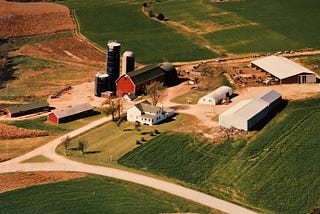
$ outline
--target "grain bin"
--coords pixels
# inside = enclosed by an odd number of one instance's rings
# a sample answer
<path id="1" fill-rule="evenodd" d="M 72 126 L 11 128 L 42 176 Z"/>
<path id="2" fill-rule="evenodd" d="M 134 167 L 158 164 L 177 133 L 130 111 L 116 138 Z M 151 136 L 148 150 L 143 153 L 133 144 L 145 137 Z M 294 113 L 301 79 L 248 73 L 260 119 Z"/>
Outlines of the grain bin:
<path id="1" fill-rule="evenodd" d="M 122 57 L 122 75 L 123 75 L 129 72 L 134 70 L 135 66 L 135 56 L 133 52 L 131 51 L 128 51 L 124 52 L 124 53 Z"/>
<path id="2" fill-rule="evenodd" d="M 116 91 L 116 86 L 115 82 L 118 78 L 120 73 L 120 54 L 121 44 L 117 42 L 113 41 L 109 41 L 107 45 L 107 69 L 106 73 L 108 74 L 108 91 Z"/>
<path id="3" fill-rule="evenodd" d="M 101 93 L 107 91 L 108 79 L 108 74 L 102 73 L 97 73 L 95 76 L 95 96 L 101 97 Z"/>

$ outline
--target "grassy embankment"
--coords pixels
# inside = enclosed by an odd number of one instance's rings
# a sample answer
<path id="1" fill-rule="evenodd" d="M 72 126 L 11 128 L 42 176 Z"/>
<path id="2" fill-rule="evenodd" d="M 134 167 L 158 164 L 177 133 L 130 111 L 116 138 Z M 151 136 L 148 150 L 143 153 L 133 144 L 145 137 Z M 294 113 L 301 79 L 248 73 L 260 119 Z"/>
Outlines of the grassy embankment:
<path id="1" fill-rule="evenodd" d="M 177 133 L 167 133 L 155 138 L 146 144 L 139 147 L 123 156 L 119 161 L 120 164 L 164 176 L 173 178 L 209 193 L 251 207 L 257 207 L 261 212 L 280 213 L 307 213 L 311 208 L 319 206 L 320 175 L 319 166 L 320 140 L 318 132 L 319 128 L 320 113 L 319 108 L 320 98 L 301 101 L 290 102 L 287 108 L 273 119 L 264 129 L 253 138 L 247 140 L 237 140 L 231 139 L 223 143 L 214 145 L 206 141 L 199 141 L 187 134 Z"/>
<path id="2" fill-rule="evenodd" d="M 98 68 L 90 65 L 86 66 L 79 64 L 71 63 L 28 56 L 26 55 L 14 55 L 10 54 L 8 60 L 9 60 L 7 76 L 5 80 L 0 80 L 0 100 L 5 100 L 21 102 L 28 102 L 43 98 L 46 99 L 51 94 L 63 88 L 67 85 L 73 85 L 83 83 L 84 81 L 91 80 Z M 6 53 L 18 49 L 27 44 L 31 45 L 37 43 L 51 40 L 59 38 L 64 38 L 69 37 L 73 34 L 70 32 L 64 32 L 47 35 L 17 38 L 13 38 L 0 42 L 0 51 Z"/>
<path id="3" fill-rule="evenodd" d="M 16 190 L 0 194 L 0 208 L 2 213 L 92 213 L 93 211 L 96 213 L 140 213 L 176 213 L 181 212 L 204 213 L 213 213 L 213 211 L 199 205 L 174 196 L 137 185 L 112 179 L 95 176 L 89 176 L 89 177 L 68 181 L 30 187 L 24 189 Z"/>
<path id="4" fill-rule="evenodd" d="M 271 0 L 267 1 L 261 0 L 236 1 L 234 2 L 214 3 L 208 0 L 204 1 L 196 0 L 188 0 L 184 1 L 165 1 L 155 4 L 151 9 L 155 14 L 162 13 L 172 22 L 176 22 L 173 26 L 184 33 L 194 37 L 196 36 L 201 40 L 207 41 L 221 53 L 234 54 L 263 53 L 311 48 L 316 49 L 320 47 L 319 32 L 319 28 L 316 28 L 320 15 L 317 10 L 320 6 L 320 1 L 308 0 L 304 1 L 298 0 L 289 1 L 283 0 Z"/>
<path id="5" fill-rule="evenodd" d="M 140 0 L 130 1 L 130 3 L 126 1 L 102 0 L 87 1 L 83 0 L 60 2 L 75 11 L 81 28 L 81 33 L 88 38 L 99 45 L 101 48 L 105 49 L 108 40 L 116 40 L 122 44 L 122 51 L 131 50 L 135 52 L 136 60 L 140 63 L 158 63 L 166 60 L 171 61 L 186 61 L 197 60 L 216 57 L 217 55 L 203 46 L 196 44 L 194 40 L 175 30 L 166 26 L 159 22 L 150 19 L 142 13 L 142 5 L 144 1 Z"/>

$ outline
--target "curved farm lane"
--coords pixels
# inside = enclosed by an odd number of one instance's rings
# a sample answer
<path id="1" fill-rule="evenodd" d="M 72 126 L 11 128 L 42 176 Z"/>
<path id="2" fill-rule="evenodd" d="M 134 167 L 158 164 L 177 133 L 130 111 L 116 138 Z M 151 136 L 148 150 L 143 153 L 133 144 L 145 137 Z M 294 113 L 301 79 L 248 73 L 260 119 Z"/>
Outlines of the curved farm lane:
<path id="1" fill-rule="evenodd" d="M 214 209 L 217 209 L 227 213 L 247 214 L 256 213 L 252 211 L 242 207 L 198 191 L 193 190 L 179 185 L 153 178 L 142 175 L 113 168 L 90 165 L 70 160 L 63 157 L 55 153 L 55 150 L 65 136 L 74 137 L 78 135 L 102 124 L 110 120 L 110 116 L 91 123 L 81 128 L 71 132 L 50 142 L 49 143 L 26 154 L 2 163 L 0 163 L 0 173 L 4 173 L 22 171 L 22 172 L 33 171 L 63 171 L 82 172 L 106 176 L 131 182 L 146 186 L 178 196 L 198 203 Z M 21 162 L 37 155 L 42 155 L 50 158 L 53 162 L 33 163 L 21 163 Z"/>

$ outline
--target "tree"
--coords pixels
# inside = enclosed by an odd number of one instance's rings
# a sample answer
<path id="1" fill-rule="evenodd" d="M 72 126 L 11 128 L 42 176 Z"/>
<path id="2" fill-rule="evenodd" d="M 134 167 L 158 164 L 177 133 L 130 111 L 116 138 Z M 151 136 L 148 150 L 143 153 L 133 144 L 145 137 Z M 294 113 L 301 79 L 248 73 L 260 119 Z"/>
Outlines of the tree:
<path id="1" fill-rule="evenodd" d="M 148 85 L 147 84 L 146 90 L 148 95 L 151 97 L 152 105 L 157 105 L 158 101 L 161 99 L 164 94 L 164 90 L 165 88 L 162 82 L 156 81 Z"/>
<path id="2" fill-rule="evenodd" d="M 165 21 L 165 16 L 161 13 L 159 13 L 156 18 L 159 20 L 163 21 L 164 19 Z"/>
<path id="3" fill-rule="evenodd" d="M 112 121 L 115 121 L 116 114 L 118 113 L 118 117 L 120 118 L 122 106 L 122 104 L 118 98 L 118 100 L 109 98 L 102 102 L 101 107 L 101 111 L 106 115 L 112 115 Z"/>
<path id="4" fill-rule="evenodd" d="M 88 143 L 86 139 L 80 139 L 78 143 L 78 150 L 81 150 L 83 155 L 84 153 L 85 155 L 85 151 L 88 145 Z"/>
<path id="5" fill-rule="evenodd" d="M 68 156 L 67 150 L 68 152 L 69 148 L 70 144 L 71 146 L 71 140 L 69 136 L 67 135 L 66 137 L 62 139 L 62 142 L 64 146 L 65 152 L 65 156 Z"/>

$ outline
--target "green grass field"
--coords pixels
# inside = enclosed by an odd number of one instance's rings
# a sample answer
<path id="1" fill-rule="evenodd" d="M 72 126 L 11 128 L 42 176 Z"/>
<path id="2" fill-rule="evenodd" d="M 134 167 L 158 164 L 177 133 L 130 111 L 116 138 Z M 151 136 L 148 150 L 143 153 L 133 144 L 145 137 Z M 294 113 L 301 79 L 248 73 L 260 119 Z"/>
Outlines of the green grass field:
<path id="1" fill-rule="evenodd" d="M 290 102 L 286 109 L 279 114 L 260 132 L 249 139 L 243 140 L 237 140 L 231 139 L 226 142 L 217 145 L 204 141 L 200 141 L 188 134 L 176 133 L 167 133 L 155 138 L 148 143 L 139 147 L 123 156 L 119 161 L 123 165 L 176 179 L 214 195 L 240 203 L 246 206 L 258 208 L 261 213 L 307 213 L 312 208 L 320 205 L 320 199 L 319 195 L 320 185 L 319 155 L 320 151 L 319 123 L 320 117 L 319 98 L 309 100 Z"/>
<path id="2" fill-rule="evenodd" d="M 165 193 L 156 191 L 134 184 L 97 176 L 88 176 L 90 177 L 73 180 L 43 185 L 35 186 L 3 193 L 0 193 L 0 207 L 1 213 L 91 213 L 128 213 L 132 214 L 155 213 L 176 213 L 181 212 L 204 213 L 213 213 L 213 210 L 208 209 L 199 205 Z"/>
<path id="3" fill-rule="evenodd" d="M 105 49 L 108 40 L 116 40 L 121 43 L 122 52 L 129 50 L 135 51 L 136 60 L 141 63 L 158 63 L 166 60 L 171 61 L 187 61 L 199 59 L 211 58 L 217 55 L 205 47 L 197 45 L 194 40 L 175 30 L 159 22 L 150 19 L 142 13 L 142 5 L 144 1 L 140 0 L 129 1 L 99 0 L 88 1 L 82 0 L 73 0 L 71 1 L 60 2 L 76 12 L 76 15 L 81 27 L 81 33 L 104 49 Z"/>
<path id="4" fill-rule="evenodd" d="M 147 143 L 148 141 L 156 136 L 150 136 L 149 132 L 157 129 L 160 133 L 170 130 L 192 130 L 190 124 L 195 121 L 194 116 L 178 114 L 172 121 L 152 126 L 140 125 L 139 130 L 135 130 L 135 126 L 134 123 L 128 122 L 123 122 L 119 127 L 113 122 L 109 122 L 101 126 L 87 132 L 71 140 L 71 144 L 68 151 L 68 157 L 80 161 L 92 164 L 107 166 L 117 166 L 117 160 L 126 153 L 137 147 L 136 141 L 138 140 L 142 143 Z M 77 151 L 78 141 L 84 139 L 88 141 L 87 154 L 82 154 L 81 151 Z M 64 154 L 64 146 L 60 145 L 57 149 L 58 154 Z M 141 138 L 144 138 L 146 142 L 142 142 Z M 181 124 L 185 124 L 182 128 Z"/>
<path id="5" fill-rule="evenodd" d="M 320 6 L 320 2 L 312 0 L 294 0 L 290 1 L 284 0 L 253 0 L 217 3 L 207 0 L 188 0 L 184 1 L 166 1 L 154 4 L 153 9 L 155 13 L 163 13 L 169 20 L 177 22 L 186 27 L 195 30 L 191 34 L 197 33 L 200 39 L 209 41 L 214 46 L 223 51 L 236 54 L 257 53 L 262 53 L 309 48 L 319 48 L 320 46 L 318 22 L 320 15 L 318 9 Z"/>

